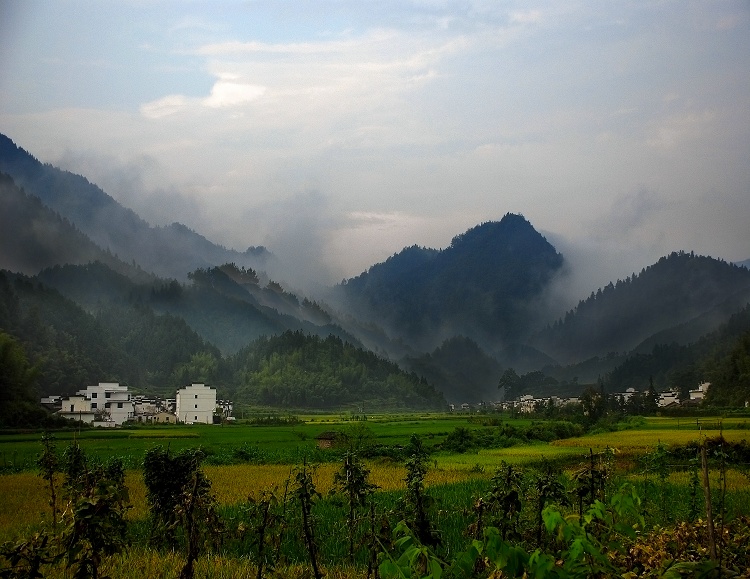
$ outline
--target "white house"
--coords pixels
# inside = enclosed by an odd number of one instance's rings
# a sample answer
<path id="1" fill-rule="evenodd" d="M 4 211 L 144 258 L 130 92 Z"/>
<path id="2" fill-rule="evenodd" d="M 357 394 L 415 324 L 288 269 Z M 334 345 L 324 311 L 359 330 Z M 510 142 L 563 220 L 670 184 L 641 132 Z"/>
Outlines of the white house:
<path id="1" fill-rule="evenodd" d="M 198 423 L 213 424 L 213 416 L 217 406 L 217 394 L 215 389 L 204 384 L 193 384 L 177 391 L 176 398 L 176 414 L 178 421 L 188 424 Z"/>
<path id="2" fill-rule="evenodd" d="M 659 393 L 658 407 L 664 407 L 674 405 L 680 403 L 679 392 L 672 390 L 667 391 Z"/>
<path id="3" fill-rule="evenodd" d="M 91 423 L 95 420 L 117 426 L 134 417 L 134 406 L 127 386 L 122 386 L 117 383 L 99 383 L 98 385 L 90 386 L 78 391 L 75 395 L 61 400 L 61 410 L 57 413 L 64 417 Z"/>
<path id="4" fill-rule="evenodd" d="M 702 402 L 711 384 L 707 382 L 702 382 L 704 383 L 699 384 L 698 388 L 693 390 L 689 390 L 690 401 L 697 401 Z"/>
<path id="5" fill-rule="evenodd" d="M 74 395 L 61 400 L 61 409 L 56 413 L 67 419 L 77 420 L 86 423 L 93 423 L 97 416 L 97 412 L 91 409 L 91 401 L 80 395 Z"/>

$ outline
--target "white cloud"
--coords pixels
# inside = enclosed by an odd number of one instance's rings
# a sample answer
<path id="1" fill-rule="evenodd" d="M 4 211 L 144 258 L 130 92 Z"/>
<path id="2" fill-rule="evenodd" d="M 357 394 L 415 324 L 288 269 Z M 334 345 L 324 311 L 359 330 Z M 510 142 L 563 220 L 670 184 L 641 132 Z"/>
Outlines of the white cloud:
<path id="1" fill-rule="evenodd" d="M 244 104 L 255 100 L 261 97 L 266 91 L 266 87 L 236 81 L 232 78 L 225 78 L 217 81 L 212 88 L 210 96 L 204 99 L 202 103 L 206 106 L 214 108 L 235 106 Z"/>

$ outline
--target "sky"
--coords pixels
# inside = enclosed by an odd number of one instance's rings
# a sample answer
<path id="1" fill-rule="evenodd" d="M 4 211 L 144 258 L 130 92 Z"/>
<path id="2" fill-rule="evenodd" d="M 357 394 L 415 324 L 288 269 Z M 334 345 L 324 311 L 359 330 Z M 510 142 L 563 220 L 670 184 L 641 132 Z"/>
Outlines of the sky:
<path id="1" fill-rule="evenodd" d="M 675 249 L 735 261 L 750 259 L 750 3 L 746 0 L 529 1 L 349 0 L 310 1 L 0 0 L 0 131 L 42 161 L 83 175 L 155 226 L 180 221 L 214 241 L 239 250 L 265 244 L 300 277 L 324 283 L 354 276 L 409 245 L 445 248 L 457 233 L 510 212 L 522 214 L 568 258 L 577 275 L 574 290 L 583 294 L 644 268 Z"/>

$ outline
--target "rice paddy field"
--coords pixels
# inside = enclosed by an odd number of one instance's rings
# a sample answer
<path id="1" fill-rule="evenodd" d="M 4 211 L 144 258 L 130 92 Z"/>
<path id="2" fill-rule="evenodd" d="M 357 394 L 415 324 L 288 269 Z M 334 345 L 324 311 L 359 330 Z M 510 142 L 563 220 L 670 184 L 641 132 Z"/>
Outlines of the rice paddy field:
<path id="1" fill-rule="evenodd" d="M 317 449 L 316 436 L 323 432 L 353 427 L 352 422 L 339 416 L 311 416 L 291 426 L 203 426 L 55 433 L 58 453 L 74 438 L 89 456 L 102 460 L 121 458 L 128 468 L 126 478 L 131 507 L 127 516 L 132 525 L 133 547 L 107 562 L 110 576 L 166 577 L 177 576 L 181 558 L 173 553 L 155 553 L 146 547 L 147 501 L 141 466 L 145 451 L 157 445 L 176 451 L 201 446 L 210 458 L 234 457 L 238 448 L 260 449 L 264 464 L 223 464 L 221 460 L 207 461 L 203 467 L 224 518 L 229 521 L 241 520 L 249 497 L 257 498 L 269 490 L 280 496 L 288 494 L 294 470 L 304 459 L 313 465 L 315 487 L 323 498 L 316 505 L 322 553 L 326 553 L 329 577 L 359 576 L 346 568 L 345 546 L 341 538 L 346 532 L 342 502 L 326 498 L 334 485 L 334 474 L 340 467 L 338 454 Z M 657 490 L 654 476 L 637 470 L 637 459 L 661 445 L 682 445 L 722 434 L 730 442 L 748 441 L 748 419 L 645 418 L 634 428 L 560 440 L 457 453 L 439 450 L 439 446 L 456 427 L 478 430 L 496 427 L 497 420 L 465 415 L 411 415 L 394 417 L 374 416 L 365 423 L 378 444 L 405 445 L 413 434 L 418 434 L 434 451 L 425 483 L 435 502 L 434 521 L 445 537 L 445 555 L 463 545 L 477 498 L 487 493 L 492 475 L 502 463 L 527 470 L 549 464 L 560 473 L 569 473 L 588 462 L 590 454 L 613 448 L 614 455 L 628 457 L 620 466 L 617 478 L 637 484 L 651 507 L 652 516 L 664 519 L 686 516 L 688 505 L 684 498 L 691 483 L 690 473 L 676 468 Z M 39 433 L 19 433 L 0 436 L 0 464 L 8 472 L 0 477 L 0 541 L 15 540 L 50 522 L 47 487 L 34 466 L 41 449 Z M 366 461 L 370 482 L 378 486 L 374 501 L 385 511 L 393 509 L 404 492 L 406 471 L 402 461 L 378 458 Z M 720 473 L 715 469 L 709 474 L 713 490 L 726 484 L 727 498 L 724 507 L 732 516 L 750 515 L 750 479 L 742 466 Z M 239 550 L 211 554 L 199 562 L 198 577 L 251 577 L 255 572 Z M 290 538 L 285 577 L 305 576 L 304 549 L 299 538 Z M 506 418 L 501 423 L 527 427 L 532 421 Z M 663 504 L 676 505 L 668 514 Z"/>

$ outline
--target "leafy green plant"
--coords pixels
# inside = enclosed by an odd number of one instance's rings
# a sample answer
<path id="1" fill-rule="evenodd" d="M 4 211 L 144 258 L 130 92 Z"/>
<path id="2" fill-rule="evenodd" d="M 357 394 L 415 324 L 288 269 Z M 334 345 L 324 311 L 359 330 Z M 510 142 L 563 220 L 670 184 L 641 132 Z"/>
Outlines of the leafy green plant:
<path id="1" fill-rule="evenodd" d="M 318 548 L 316 540 L 314 522 L 312 508 L 315 501 L 320 495 L 315 487 L 311 472 L 305 461 L 295 474 L 295 479 L 297 486 L 294 493 L 299 503 L 302 517 L 302 530 L 304 540 L 315 579 L 321 579 L 322 575 L 318 562 Z"/>
<path id="2" fill-rule="evenodd" d="M 489 525 L 497 527 L 500 531 L 503 540 L 510 539 L 519 539 L 518 526 L 523 504 L 521 500 L 523 479 L 523 471 L 519 468 L 502 461 L 500 466 L 496 471 L 491 480 L 491 490 L 483 500 L 487 505 L 490 517 Z M 481 538 L 482 530 L 480 524 L 477 533 Z"/>
<path id="3" fill-rule="evenodd" d="M 191 579 L 194 573 L 194 564 L 198 557 L 204 544 L 218 542 L 223 526 L 216 511 L 216 502 L 211 492 L 211 485 L 200 467 L 205 455 L 201 449 L 187 449 L 175 455 L 161 447 L 154 447 L 147 452 L 144 461 L 144 479 L 151 518 L 151 541 L 177 547 L 176 530 L 180 527 L 184 534 L 186 545 L 186 562 L 180 573 L 180 579 Z"/>
<path id="4" fill-rule="evenodd" d="M 196 467 L 191 474 L 192 481 L 183 491 L 182 495 L 176 506 L 176 516 L 184 531 L 187 544 L 186 562 L 180 573 L 179 579 L 193 579 L 195 562 L 200 554 L 202 545 L 206 543 L 218 543 L 217 538 L 222 526 L 221 522 L 216 511 L 216 501 L 210 491 L 211 484 L 200 469 Z"/>
<path id="5" fill-rule="evenodd" d="M 59 558 L 57 550 L 46 531 L 42 530 L 29 537 L 15 543 L 7 542 L 0 546 L 0 578 L 7 579 L 34 579 L 43 577 L 41 571 L 42 567 L 55 561 Z"/>
<path id="6" fill-rule="evenodd" d="M 60 469 L 60 461 L 56 451 L 55 438 L 53 434 L 45 431 L 42 437 L 42 443 L 43 451 L 37 460 L 37 464 L 40 470 L 40 476 L 47 482 L 49 493 L 49 502 L 52 512 L 53 529 L 56 529 L 58 520 L 57 489 L 57 485 L 56 476 Z"/>
<path id="7" fill-rule="evenodd" d="M 265 569 L 273 570 L 278 560 L 279 550 L 283 541 L 283 526 L 285 510 L 284 499 L 280 499 L 275 488 L 273 491 L 264 491 L 257 500 L 249 496 L 246 504 L 242 509 L 246 522 L 241 523 L 237 530 L 242 535 L 252 532 L 253 536 L 251 548 L 255 549 L 251 556 L 257 567 L 257 579 L 261 579 Z"/>
<path id="8" fill-rule="evenodd" d="M 536 510 L 536 544 L 541 546 L 544 523 L 544 511 L 549 503 L 557 503 L 561 505 L 570 505 L 567 490 L 557 475 L 547 463 L 542 470 L 537 474 L 534 487 L 536 492 L 537 501 Z"/>
<path id="9" fill-rule="evenodd" d="M 124 483 L 124 469 L 121 461 L 114 459 L 105 464 L 91 465 L 81 447 L 74 441 L 64 452 L 65 487 L 67 492 L 67 505 L 63 514 L 64 529 L 60 540 L 68 568 L 74 570 L 75 579 L 97 579 L 103 557 L 120 552 L 125 546 L 126 526 L 125 513 L 129 507 L 128 491 Z"/>
<path id="10" fill-rule="evenodd" d="M 370 472 L 354 452 L 348 450 L 344 456 L 340 470 L 334 474 L 334 489 L 338 489 L 346 498 L 348 507 L 347 520 L 349 539 L 349 561 L 354 562 L 354 549 L 357 524 L 357 509 L 366 507 L 369 499 L 378 487 L 368 481 L 368 477 Z"/>
<path id="11" fill-rule="evenodd" d="M 402 508 L 407 526 L 412 529 L 416 536 L 422 544 L 437 546 L 441 541 L 439 532 L 433 525 L 428 512 L 434 503 L 434 499 L 425 491 L 424 480 L 428 470 L 428 453 L 421 440 L 417 435 L 412 435 L 409 446 L 409 457 L 406 461 L 406 475 L 405 479 L 406 487 L 402 503 Z"/>
<path id="12" fill-rule="evenodd" d="M 384 548 L 382 553 L 379 568 L 381 575 L 387 578 L 410 579 L 417 577 L 423 579 L 440 579 L 442 576 L 444 564 L 432 551 L 429 547 L 422 544 L 404 521 L 401 521 L 393 531 L 394 539 L 393 545 L 397 552 L 395 556 Z"/>

